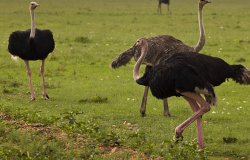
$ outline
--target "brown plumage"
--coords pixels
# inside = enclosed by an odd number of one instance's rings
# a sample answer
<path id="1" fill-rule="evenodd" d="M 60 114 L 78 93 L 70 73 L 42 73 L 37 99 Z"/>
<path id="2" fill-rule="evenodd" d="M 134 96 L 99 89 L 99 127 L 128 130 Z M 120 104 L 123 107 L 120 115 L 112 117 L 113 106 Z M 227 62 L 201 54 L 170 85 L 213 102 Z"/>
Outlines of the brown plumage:
<path id="1" fill-rule="evenodd" d="M 205 33 L 202 20 L 202 10 L 204 5 L 208 3 L 210 3 L 210 1 L 206 0 L 199 0 L 198 6 L 199 8 L 198 17 L 199 19 L 200 37 L 199 41 L 196 46 L 189 46 L 185 44 L 181 41 L 169 35 L 161 35 L 153 37 L 151 37 L 147 39 L 148 45 L 148 52 L 145 58 L 142 63 L 147 65 L 146 70 L 147 71 L 149 71 L 151 67 L 152 67 L 167 59 L 167 58 L 175 53 L 182 52 L 199 52 L 203 47 L 205 43 Z M 110 67 L 113 69 L 119 68 L 119 67 L 124 65 L 124 66 L 130 61 L 133 56 L 135 61 L 137 61 L 141 54 L 141 50 L 140 46 L 138 46 L 134 48 L 132 47 L 125 51 L 111 61 Z M 145 116 L 148 87 L 145 87 L 144 95 L 143 98 L 140 110 L 142 116 Z M 167 116 L 171 116 L 168 109 L 167 99 L 164 99 L 164 115 Z"/>

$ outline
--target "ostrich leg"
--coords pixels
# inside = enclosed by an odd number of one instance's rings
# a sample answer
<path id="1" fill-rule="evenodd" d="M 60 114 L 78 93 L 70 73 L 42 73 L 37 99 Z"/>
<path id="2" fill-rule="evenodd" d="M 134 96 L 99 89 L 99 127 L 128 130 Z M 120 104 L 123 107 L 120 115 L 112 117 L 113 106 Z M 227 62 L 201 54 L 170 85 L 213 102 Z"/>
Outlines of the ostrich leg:
<path id="1" fill-rule="evenodd" d="M 202 117 L 198 117 L 196 121 L 197 125 L 197 142 L 200 144 L 201 144 L 203 139 L 202 128 Z M 196 102 L 196 101 L 188 97 L 184 96 L 182 97 L 187 100 L 193 111 L 193 113 L 197 112 L 200 108 Z M 198 148 L 201 147 L 203 146 L 199 145 L 201 146 L 197 145 Z"/>
<path id="2" fill-rule="evenodd" d="M 140 111 L 142 117 L 146 116 L 146 112 L 145 114 L 146 110 L 146 106 L 147 100 L 148 91 L 149 87 L 147 86 L 145 86 L 144 92 L 141 104 Z M 147 65 L 145 69 L 145 73 L 149 72 L 152 67 Z"/>
<path id="3" fill-rule="evenodd" d="M 142 117 L 146 116 L 146 107 L 147 99 L 148 91 L 149 87 L 147 86 L 146 86 L 144 91 L 144 95 L 143 96 L 141 105 L 140 110 L 141 115 Z M 167 98 L 165 98 L 164 100 L 163 98 L 164 112 L 164 116 L 172 117 L 172 116 L 169 111 Z M 145 73 L 151 71 L 149 70 L 153 67 L 147 65 L 145 69 Z"/>
<path id="4" fill-rule="evenodd" d="M 161 11 L 161 4 L 159 2 L 158 7 L 157 13 L 160 14 L 158 13 L 162 14 Z"/>
<path id="5" fill-rule="evenodd" d="M 168 11 L 171 15 L 171 11 L 169 9 L 169 3 L 168 5 Z"/>
<path id="6" fill-rule="evenodd" d="M 29 82 L 31 90 L 31 97 L 30 101 L 34 101 L 35 100 L 35 96 L 32 84 L 31 79 L 31 69 L 30 69 L 28 60 L 24 60 L 25 63 L 27 68 L 27 74 L 29 78 Z"/>
<path id="7" fill-rule="evenodd" d="M 42 93 L 45 100 L 49 100 L 49 98 L 47 94 L 46 93 L 45 85 L 44 76 L 44 66 L 45 58 L 44 61 L 43 59 L 40 67 L 40 69 L 42 76 L 43 85 L 43 89 Z"/>
<path id="8" fill-rule="evenodd" d="M 201 116 L 210 110 L 210 106 L 209 103 L 204 100 L 200 95 L 193 93 L 188 92 L 185 92 L 181 93 L 189 103 L 190 104 L 192 109 L 194 110 L 198 109 L 193 115 L 175 129 L 175 138 L 177 138 L 182 137 L 182 133 L 185 129 L 187 127 L 193 122 L 196 120 L 198 121 L 197 128 L 197 141 L 201 144 L 197 146 L 197 150 L 198 149 L 204 148 L 204 144 L 202 134 L 201 121 Z M 196 107 L 199 107 L 196 102 L 198 102 L 199 103 L 201 107 L 199 109 Z M 200 119 L 198 119 L 199 117 Z"/>

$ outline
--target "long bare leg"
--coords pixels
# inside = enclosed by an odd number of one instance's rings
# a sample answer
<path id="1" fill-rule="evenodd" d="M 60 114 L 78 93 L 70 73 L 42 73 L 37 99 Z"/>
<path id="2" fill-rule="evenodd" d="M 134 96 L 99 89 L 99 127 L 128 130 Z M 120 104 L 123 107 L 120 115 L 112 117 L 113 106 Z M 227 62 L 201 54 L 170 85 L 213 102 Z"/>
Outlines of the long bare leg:
<path id="1" fill-rule="evenodd" d="M 31 90 L 31 97 L 30 101 L 31 101 L 35 100 L 35 96 L 32 84 L 31 79 L 31 69 L 30 69 L 28 60 L 24 60 L 25 63 L 27 68 L 27 74 L 29 78 L 29 82 Z"/>
<path id="2" fill-rule="evenodd" d="M 169 3 L 168 5 L 168 11 L 171 15 L 171 11 L 169 9 Z"/>
<path id="3" fill-rule="evenodd" d="M 146 107 L 147 99 L 148 91 L 149 87 L 147 85 L 144 90 L 144 92 L 141 104 L 140 111 L 142 117 L 146 116 L 145 111 L 146 113 Z M 152 67 L 147 65 L 145 68 L 145 73 L 149 72 Z"/>
<path id="4" fill-rule="evenodd" d="M 49 98 L 46 93 L 45 85 L 44 76 L 44 64 L 45 60 L 46 59 L 42 60 L 41 64 L 40 69 L 42 76 L 43 85 L 43 89 L 42 93 L 44 98 L 46 99 L 44 100 L 49 100 Z"/>
<path id="5" fill-rule="evenodd" d="M 193 122 L 197 119 L 201 117 L 202 115 L 210 110 L 210 106 L 208 102 L 207 102 L 199 95 L 194 93 L 188 92 L 182 92 L 184 93 L 180 93 L 184 96 L 194 100 L 195 101 L 199 103 L 201 107 L 189 118 L 175 129 L 175 138 L 177 138 L 182 137 L 182 133 L 185 129 L 187 127 Z M 203 138 L 199 136 L 200 145 L 198 145 L 198 149 L 203 148 L 204 148 L 204 145 Z M 197 126 L 197 131 L 199 134 L 202 133 L 202 128 L 198 128 Z M 193 105 L 192 101 L 190 101 L 192 105 L 191 108 L 197 108 L 197 106 Z"/>
<path id="6" fill-rule="evenodd" d="M 144 90 L 144 92 L 141 104 L 140 111 L 142 117 L 146 116 L 146 112 L 145 114 L 146 110 L 147 96 L 149 87 L 147 85 Z"/>
<path id="7" fill-rule="evenodd" d="M 161 4 L 159 4 L 160 15 L 161 13 L 162 15 L 161 10 Z"/>
<path id="8" fill-rule="evenodd" d="M 167 98 L 164 98 L 163 101 L 164 113 L 163 111 L 164 115 L 164 116 L 171 117 L 173 117 L 173 115 L 171 115 L 169 111 Z"/>
<path id="9" fill-rule="evenodd" d="M 197 125 L 197 142 L 200 144 L 201 144 L 203 140 L 202 127 L 202 117 L 198 117 L 196 121 Z M 187 100 L 191 107 L 193 111 L 193 113 L 197 112 L 200 108 L 196 102 L 196 101 L 188 97 L 184 96 L 182 97 Z M 201 148 L 205 147 L 201 145 L 198 145 L 197 144 L 198 149 L 199 147 Z"/>

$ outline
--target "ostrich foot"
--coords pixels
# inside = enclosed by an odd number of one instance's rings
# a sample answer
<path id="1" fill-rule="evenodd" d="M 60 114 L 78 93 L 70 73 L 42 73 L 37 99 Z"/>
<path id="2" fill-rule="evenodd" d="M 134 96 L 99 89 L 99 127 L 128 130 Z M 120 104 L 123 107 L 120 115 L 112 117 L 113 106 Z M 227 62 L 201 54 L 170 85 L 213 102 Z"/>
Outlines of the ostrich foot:
<path id="1" fill-rule="evenodd" d="M 29 100 L 30 102 L 35 100 L 35 97 L 33 97 Z"/>
<path id="2" fill-rule="evenodd" d="M 169 114 L 171 113 L 164 113 L 164 116 L 169 117 L 174 117 L 176 116 Z"/>
<path id="3" fill-rule="evenodd" d="M 144 117 L 146 116 L 146 111 L 142 106 L 140 109 L 141 116 Z"/>
<path id="4" fill-rule="evenodd" d="M 174 140 L 180 141 L 178 140 L 183 140 L 182 132 L 180 132 L 180 130 L 178 134 L 178 126 L 175 130 L 175 133 Z"/>
<path id="5" fill-rule="evenodd" d="M 178 142 L 183 140 L 183 136 L 179 137 L 174 137 L 176 136 L 173 137 L 174 143 L 178 143 Z"/>
<path id="6" fill-rule="evenodd" d="M 45 100 L 49 100 L 49 96 L 46 94 L 44 97 Z"/>

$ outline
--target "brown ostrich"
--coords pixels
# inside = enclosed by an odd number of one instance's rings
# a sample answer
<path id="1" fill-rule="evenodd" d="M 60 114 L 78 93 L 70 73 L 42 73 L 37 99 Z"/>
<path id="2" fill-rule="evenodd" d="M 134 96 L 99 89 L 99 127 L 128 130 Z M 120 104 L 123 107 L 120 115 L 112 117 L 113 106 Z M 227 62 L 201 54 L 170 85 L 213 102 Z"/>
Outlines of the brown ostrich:
<path id="1" fill-rule="evenodd" d="M 205 43 L 205 33 L 203 25 L 202 14 L 202 10 L 204 6 L 208 3 L 210 3 L 210 1 L 206 0 L 199 0 L 198 5 L 198 16 L 199 22 L 200 38 L 196 46 L 189 46 L 185 44 L 181 41 L 169 35 L 160 35 L 153 37 L 151 37 L 147 39 L 148 45 L 148 52 L 142 63 L 147 65 L 145 71 L 146 72 L 148 72 L 151 68 L 152 67 L 158 64 L 167 59 L 167 58 L 175 53 L 182 52 L 199 52 L 203 47 Z M 111 61 L 110 67 L 113 69 L 119 68 L 121 66 L 125 65 L 130 61 L 133 56 L 136 62 L 139 58 L 141 54 L 141 48 L 142 47 L 138 46 L 136 47 L 132 47 L 125 51 Z M 147 86 L 146 85 L 144 92 L 141 105 L 140 110 L 142 116 L 145 116 L 147 96 L 149 87 Z M 163 98 L 164 106 L 164 116 L 171 116 L 170 111 L 169 113 L 167 98 Z"/>
<path id="2" fill-rule="evenodd" d="M 157 13 L 160 14 L 158 13 L 162 14 L 161 9 L 161 5 L 162 3 L 167 4 L 168 8 L 168 11 L 171 15 L 171 11 L 169 10 L 170 0 L 159 0 Z"/>

